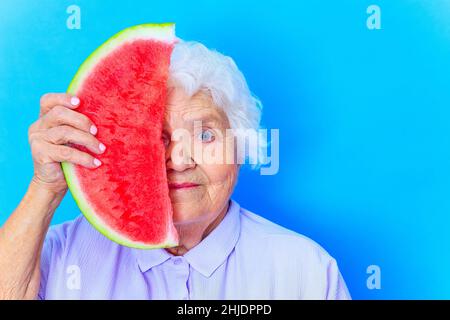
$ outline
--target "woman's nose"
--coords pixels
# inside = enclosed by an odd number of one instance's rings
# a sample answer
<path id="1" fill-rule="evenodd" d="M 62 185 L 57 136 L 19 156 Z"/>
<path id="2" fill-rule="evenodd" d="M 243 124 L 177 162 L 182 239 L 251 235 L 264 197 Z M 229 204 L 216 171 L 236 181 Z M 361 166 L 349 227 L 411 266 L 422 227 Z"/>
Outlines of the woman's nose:
<path id="1" fill-rule="evenodd" d="M 195 163 L 192 158 L 191 153 L 192 148 L 190 143 L 186 139 L 179 141 L 174 141 L 172 138 L 166 145 L 166 166 L 168 170 L 171 169 L 177 171 L 183 171 L 195 167 Z"/>

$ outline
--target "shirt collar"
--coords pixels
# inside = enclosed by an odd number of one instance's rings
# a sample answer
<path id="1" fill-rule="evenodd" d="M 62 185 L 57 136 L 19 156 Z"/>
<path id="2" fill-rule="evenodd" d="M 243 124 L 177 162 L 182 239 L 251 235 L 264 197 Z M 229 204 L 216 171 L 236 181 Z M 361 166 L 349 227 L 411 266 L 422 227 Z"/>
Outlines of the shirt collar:
<path id="1" fill-rule="evenodd" d="M 230 205 L 226 215 L 216 228 L 196 246 L 187 252 L 184 257 L 192 267 L 206 277 L 210 277 L 215 270 L 225 261 L 234 248 L 238 240 L 240 232 L 240 207 L 238 203 L 230 199 Z M 144 272 L 164 262 L 174 256 L 163 249 L 143 250 L 135 249 L 138 264 L 141 271 Z"/>

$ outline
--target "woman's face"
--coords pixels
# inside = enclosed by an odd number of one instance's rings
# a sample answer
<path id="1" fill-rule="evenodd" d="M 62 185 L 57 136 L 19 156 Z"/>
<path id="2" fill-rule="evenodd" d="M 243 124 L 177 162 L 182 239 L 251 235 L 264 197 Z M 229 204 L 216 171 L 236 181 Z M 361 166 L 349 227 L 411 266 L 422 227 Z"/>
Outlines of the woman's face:
<path id="1" fill-rule="evenodd" d="M 209 94 L 200 92 L 190 98 L 181 88 L 171 88 L 169 91 L 163 131 L 163 139 L 166 146 L 166 158 L 167 176 L 170 196 L 174 213 L 174 224 L 179 225 L 200 222 L 211 222 L 218 216 L 228 203 L 236 182 L 239 168 L 235 161 L 227 161 L 234 159 L 235 149 L 232 136 L 226 136 L 226 131 L 230 126 L 227 116 L 222 110 L 215 106 Z"/>

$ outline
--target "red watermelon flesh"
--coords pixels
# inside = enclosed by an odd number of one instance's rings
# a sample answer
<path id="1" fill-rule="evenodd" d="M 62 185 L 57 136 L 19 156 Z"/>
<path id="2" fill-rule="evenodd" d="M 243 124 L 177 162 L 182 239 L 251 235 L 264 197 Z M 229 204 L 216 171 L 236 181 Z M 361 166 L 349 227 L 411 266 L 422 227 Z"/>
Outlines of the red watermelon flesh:
<path id="1" fill-rule="evenodd" d="M 68 91 L 80 98 L 81 104 L 76 110 L 88 116 L 98 128 L 97 138 L 108 147 L 102 155 L 95 155 L 103 164 L 95 170 L 67 163 L 62 165 L 70 190 L 84 215 L 99 231 L 109 238 L 123 245 L 138 248 L 155 248 L 175 246 L 179 240 L 172 220 L 172 211 L 166 175 L 165 158 L 165 149 L 161 136 L 167 93 L 167 83 L 171 53 L 175 42 L 174 28 L 172 24 L 149 24 L 128 28 L 109 40 L 93 53 L 81 67 L 71 84 Z M 76 146 L 84 151 L 89 152 L 86 148 Z"/>

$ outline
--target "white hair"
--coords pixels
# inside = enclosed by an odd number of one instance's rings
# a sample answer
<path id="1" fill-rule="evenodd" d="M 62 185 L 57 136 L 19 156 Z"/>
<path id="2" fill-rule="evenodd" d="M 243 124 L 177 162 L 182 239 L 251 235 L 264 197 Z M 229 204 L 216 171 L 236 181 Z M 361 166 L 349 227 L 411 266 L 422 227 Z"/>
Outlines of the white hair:
<path id="1" fill-rule="evenodd" d="M 201 91 L 206 91 L 210 94 L 215 105 L 223 110 L 227 116 L 230 123 L 231 129 L 236 129 L 253 130 L 257 133 L 260 126 L 262 107 L 260 100 L 250 92 L 245 78 L 231 57 L 226 56 L 215 50 L 210 50 L 201 43 L 193 41 L 184 41 L 179 38 L 172 53 L 169 71 L 169 85 L 178 86 L 182 88 L 190 97 Z M 255 160 L 251 152 L 248 156 L 251 163 L 257 163 L 252 167 L 256 168 L 260 161 L 265 153 L 265 143 L 258 143 L 258 153 Z"/>

